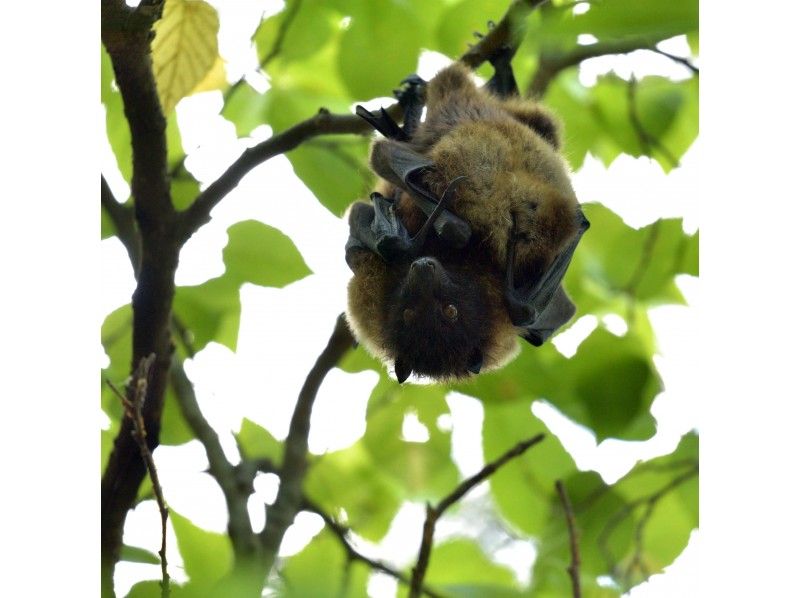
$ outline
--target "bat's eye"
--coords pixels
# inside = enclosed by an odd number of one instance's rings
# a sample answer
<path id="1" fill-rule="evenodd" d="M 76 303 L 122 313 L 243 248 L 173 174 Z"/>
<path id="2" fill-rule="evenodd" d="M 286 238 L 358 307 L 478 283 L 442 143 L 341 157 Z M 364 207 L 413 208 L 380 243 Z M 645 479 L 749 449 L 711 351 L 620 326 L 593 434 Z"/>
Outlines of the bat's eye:
<path id="1" fill-rule="evenodd" d="M 455 321 L 458 316 L 458 310 L 453 304 L 449 304 L 444 308 L 443 312 L 446 317 L 451 321 Z"/>
<path id="2" fill-rule="evenodd" d="M 413 320 L 414 316 L 414 312 L 412 309 L 406 308 L 403 312 L 403 319 L 406 324 L 410 324 Z"/>

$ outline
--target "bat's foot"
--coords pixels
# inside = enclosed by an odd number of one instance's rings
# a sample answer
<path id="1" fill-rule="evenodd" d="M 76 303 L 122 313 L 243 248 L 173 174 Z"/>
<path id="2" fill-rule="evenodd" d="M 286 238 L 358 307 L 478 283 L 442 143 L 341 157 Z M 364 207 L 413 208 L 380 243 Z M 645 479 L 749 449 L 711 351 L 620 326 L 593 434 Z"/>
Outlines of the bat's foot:
<path id="1" fill-rule="evenodd" d="M 519 95 L 518 89 L 511 66 L 511 61 L 516 51 L 506 44 L 496 49 L 492 54 L 488 56 L 488 60 L 495 69 L 495 73 L 486 86 L 491 92 L 501 97 L 506 97 Z"/>
<path id="2" fill-rule="evenodd" d="M 393 94 L 403 108 L 406 109 L 407 107 L 416 103 L 423 103 L 424 99 L 424 88 L 428 83 L 417 74 L 411 74 L 400 82 L 401 87 L 397 89 L 393 90 Z"/>
<path id="3" fill-rule="evenodd" d="M 427 82 L 416 74 L 412 74 L 401 81 L 401 87 L 393 92 L 404 112 L 403 132 L 410 138 L 414 133 L 421 121 L 422 111 L 425 100 L 425 90 Z"/>

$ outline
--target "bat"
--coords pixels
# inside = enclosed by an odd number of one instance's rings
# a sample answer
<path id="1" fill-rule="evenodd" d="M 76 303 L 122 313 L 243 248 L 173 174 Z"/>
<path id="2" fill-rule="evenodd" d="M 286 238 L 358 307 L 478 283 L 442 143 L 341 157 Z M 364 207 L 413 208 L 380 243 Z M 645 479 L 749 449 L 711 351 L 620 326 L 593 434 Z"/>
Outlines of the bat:
<path id="1" fill-rule="evenodd" d="M 554 116 L 536 102 L 520 98 L 510 64 L 512 52 L 504 47 L 490 58 L 496 73 L 484 87 L 477 87 L 468 68 L 456 62 L 438 73 L 428 84 L 413 74 L 397 96 L 405 113 L 402 128 L 382 109 L 375 114 L 359 106 L 357 112 L 385 137 L 374 142 L 369 163 L 382 180 L 370 203 L 356 202 L 349 211 L 350 236 L 345 248 L 345 257 L 354 275 L 348 286 L 347 319 L 355 335 L 370 353 L 393 365 L 399 383 L 413 373 L 439 380 L 456 379 L 503 366 L 518 353 L 517 335 L 538 347 L 575 314 L 575 307 L 560 285 L 579 240 L 589 225 L 581 210 L 569 180 L 568 169 L 560 153 L 560 129 Z M 423 105 L 428 112 L 422 121 Z"/>

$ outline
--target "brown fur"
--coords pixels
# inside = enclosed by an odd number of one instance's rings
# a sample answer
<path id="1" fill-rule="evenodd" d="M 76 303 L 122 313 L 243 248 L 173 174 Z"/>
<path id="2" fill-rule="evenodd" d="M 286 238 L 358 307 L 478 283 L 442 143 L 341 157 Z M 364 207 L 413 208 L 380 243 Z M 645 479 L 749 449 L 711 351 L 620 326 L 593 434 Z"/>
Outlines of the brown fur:
<path id="1" fill-rule="evenodd" d="M 427 117 L 409 141 L 414 150 L 430 158 L 437 167 L 425 174 L 425 182 L 436 196 L 441 196 L 450 181 L 459 176 L 468 177 L 457 187 L 448 209 L 468 222 L 473 233 L 467 247 L 455 251 L 431 235 L 423 249 L 423 255 L 436 256 L 449 271 L 468 269 L 473 282 L 464 289 L 465 298 L 482 305 L 480 344 L 484 355 L 483 370 L 501 367 L 518 353 L 517 330 L 510 321 L 504 299 L 506 259 L 509 239 L 516 239 L 515 274 L 523 280 L 541 274 L 578 231 L 575 216 L 579 206 L 569 180 L 567 166 L 557 150 L 560 145 L 560 126 L 548 111 L 531 100 L 499 98 L 474 84 L 470 70 L 457 62 L 437 74 L 426 88 Z M 397 291 L 408 272 L 408 266 L 390 265 L 369 252 L 354 267 L 355 274 L 348 287 L 348 320 L 356 335 L 370 352 L 385 360 L 398 359 L 389 329 L 398 323 L 398 313 L 390 314 L 387 305 L 398 309 Z M 424 224 L 425 216 L 406 192 L 383 180 L 378 187 L 380 194 L 396 199 L 397 213 L 412 236 Z M 464 367 L 450 364 L 436 379 L 465 376 Z M 446 339 L 429 335 L 419 341 L 433 346 L 447 346 Z"/>

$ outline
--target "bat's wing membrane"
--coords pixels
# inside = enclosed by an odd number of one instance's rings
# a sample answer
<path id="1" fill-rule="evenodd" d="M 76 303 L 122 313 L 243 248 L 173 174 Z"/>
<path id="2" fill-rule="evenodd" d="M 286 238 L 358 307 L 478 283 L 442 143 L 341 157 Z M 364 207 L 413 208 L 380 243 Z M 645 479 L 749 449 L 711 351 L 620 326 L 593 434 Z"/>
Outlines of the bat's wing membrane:
<path id="1" fill-rule="evenodd" d="M 439 198 L 429 191 L 422 181 L 422 176 L 426 170 L 434 169 L 434 163 L 427 157 L 413 150 L 406 144 L 391 140 L 382 140 L 375 143 L 371 158 L 372 166 L 379 175 L 408 192 L 418 207 L 430 218 L 439 203 Z M 453 246 L 459 248 L 465 246 L 471 235 L 471 228 L 465 221 L 448 210 L 444 209 L 432 225 L 438 236 Z"/>
<path id="2" fill-rule="evenodd" d="M 549 339 L 555 331 L 572 317 L 576 310 L 575 306 L 566 294 L 561 283 L 574 252 L 583 234 L 589 227 L 589 222 L 580 210 L 578 214 L 579 224 L 578 231 L 572 241 L 557 257 L 545 273 L 535 282 L 518 288 L 513 285 L 513 277 L 510 276 L 506 296 L 509 306 L 509 314 L 514 325 L 523 328 L 522 337 L 535 346 L 539 346 Z"/>

